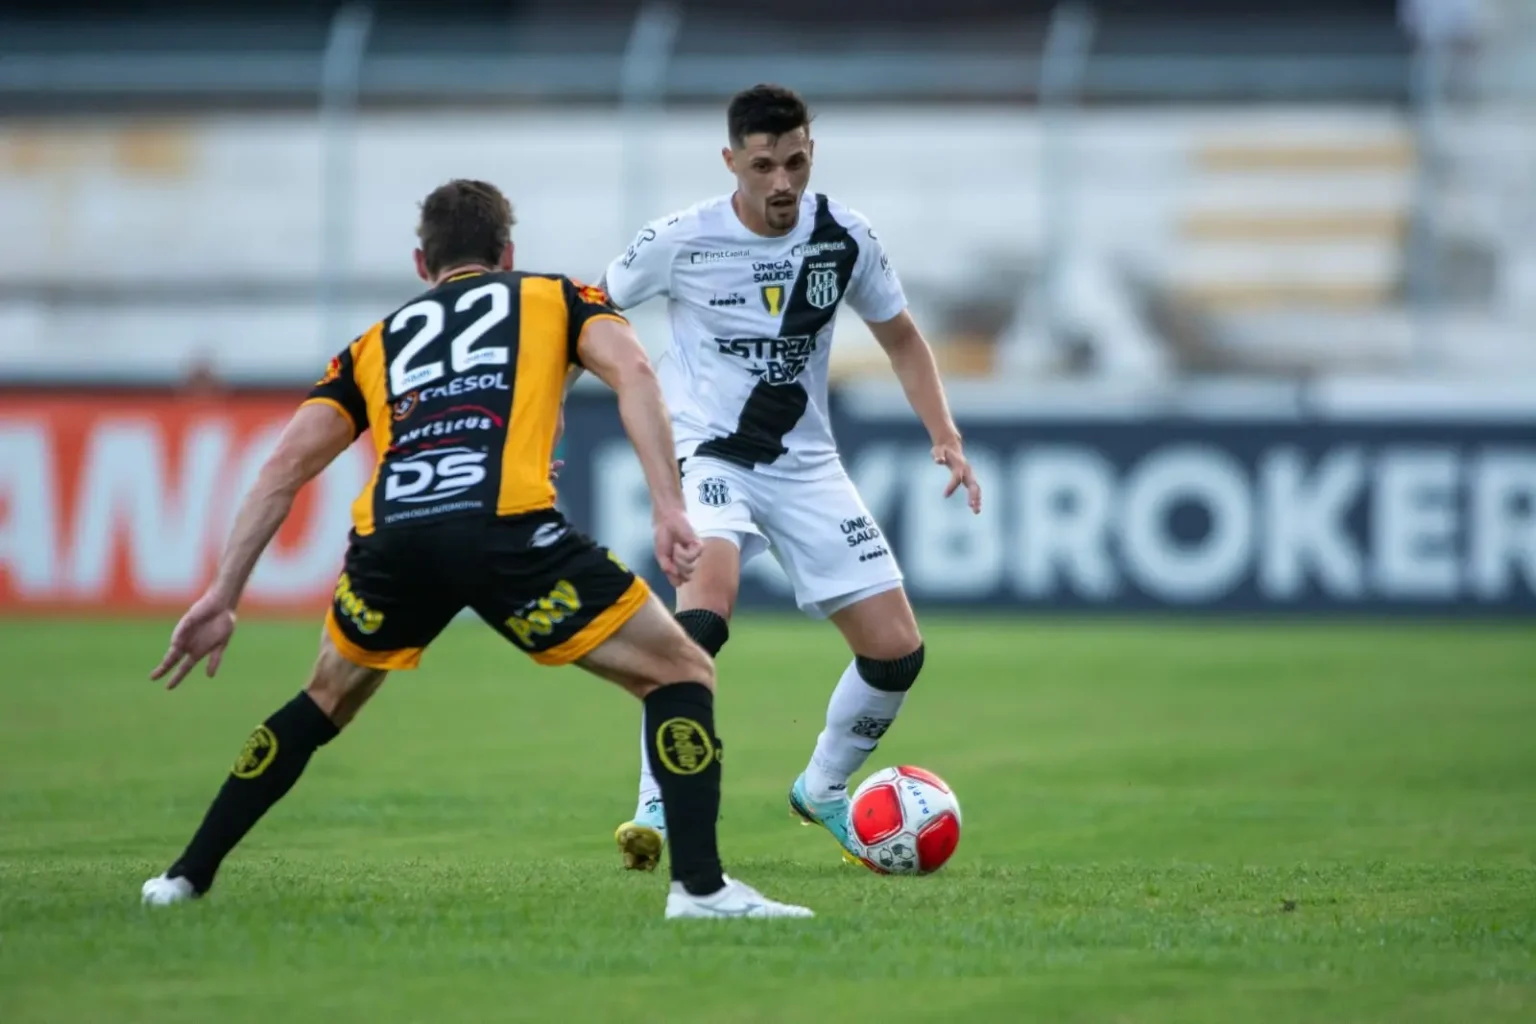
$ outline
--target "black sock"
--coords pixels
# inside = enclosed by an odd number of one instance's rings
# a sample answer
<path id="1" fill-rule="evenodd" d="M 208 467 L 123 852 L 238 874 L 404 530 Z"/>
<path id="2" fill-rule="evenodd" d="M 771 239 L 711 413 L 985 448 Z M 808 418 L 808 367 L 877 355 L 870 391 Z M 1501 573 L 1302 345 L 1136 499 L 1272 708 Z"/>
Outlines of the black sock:
<path id="1" fill-rule="evenodd" d="M 167 873 L 171 877 L 186 877 L 200 895 L 208 890 L 222 861 L 260 819 L 295 783 L 315 750 L 335 737 L 340 731 L 305 692 L 301 692 L 254 730 L 186 849 Z"/>
<path id="2" fill-rule="evenodd" d="M 644 699 L 648 759 L 663 799 L 672 877 L 693 895 L 706 895 L 718 891 L 724 884 L 716 831 L 720 804 L 721 746 L 714 730 L 713 692 L 702 684 L 689 682 L 661 686 Z"/>
<path id="3" fill-rule="evenodd" d="M 716 656 L 727 640 L 729 633 L 727 621 L 715 612 L 704 609 L 690 609 L 676 613 L 675 617 L 686 633 L 708 653 L 712 658 Z"/>

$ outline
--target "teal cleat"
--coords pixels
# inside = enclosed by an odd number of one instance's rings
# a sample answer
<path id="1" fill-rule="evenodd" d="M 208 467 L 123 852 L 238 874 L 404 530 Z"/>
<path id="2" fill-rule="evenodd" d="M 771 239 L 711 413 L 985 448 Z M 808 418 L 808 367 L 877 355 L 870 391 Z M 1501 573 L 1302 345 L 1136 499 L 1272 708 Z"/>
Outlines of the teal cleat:
<path id="1" fill-rule="evenodd" d="M 829 800 L 813 801 L 808 795 L 804 772 L 795 781 L 790 789 L 788 798 L 791 811 L 802 820 L 803 825 L 820 825 L 828 831 L 841 846 L 844 861 L 855 864 L 863 864 L 857 841 L 852 835 L 850 823 L 850 801 L 845 792 Z"/>
<path id="2" fill-rule="evenodd" d="M 653 871 L 659 863 L 665 843 L 666 829 L 663 805 L 660 798 L 656 797 L 648 801 L 632 820 L 620 825 L 615 833 L 615 840 L 623 857 L 626 870 Z"/>

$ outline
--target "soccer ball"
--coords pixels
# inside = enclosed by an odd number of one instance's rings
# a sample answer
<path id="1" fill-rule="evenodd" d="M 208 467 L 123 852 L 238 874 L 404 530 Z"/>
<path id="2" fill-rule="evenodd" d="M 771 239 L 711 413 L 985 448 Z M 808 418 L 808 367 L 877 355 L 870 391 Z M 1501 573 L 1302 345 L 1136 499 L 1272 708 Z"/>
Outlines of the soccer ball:
<path id="1" fill-rule="evenodd" d="M 877 770 L 858 787 L 851 800 L 850 817 L 853 836 L 862 848 L 862 862 L 878 874 L 929 874 L 941 868 L 953 854 L 959 842 L 961 830 L 961 808 L 951 788 L 936 774 L 918 767 L 904 765 Z"/>

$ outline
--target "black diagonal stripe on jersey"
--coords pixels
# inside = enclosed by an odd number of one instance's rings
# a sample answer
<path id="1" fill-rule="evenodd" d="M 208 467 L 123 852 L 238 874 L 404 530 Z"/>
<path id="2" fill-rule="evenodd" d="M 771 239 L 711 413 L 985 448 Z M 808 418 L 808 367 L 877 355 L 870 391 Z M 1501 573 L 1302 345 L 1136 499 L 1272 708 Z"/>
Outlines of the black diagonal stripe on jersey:
<path id="1" fill-rule="evenodd" d="M 831 322 L 851 280 L 859 250 L 846 227 L 832 217 L 826 195 L 817 194 L 813 232 L 806 248 L 825 247 L 825 251 L 803 258 L 780 323 L 779 338 L 815 337 Z M 694 454 L 709 456 L 747 467 L 774 462 L 787 451 L 783 438 L 798 424 L 808 405 L 809 397 L 802 382 L 771 384 L 761 379 L 754 387 L 743 406 L 735 432 L 701 443 Z M 822 309 L 808 301 L 813 274 L 823 295 L 829 270 L 834 275 L 835 295 Z"/>

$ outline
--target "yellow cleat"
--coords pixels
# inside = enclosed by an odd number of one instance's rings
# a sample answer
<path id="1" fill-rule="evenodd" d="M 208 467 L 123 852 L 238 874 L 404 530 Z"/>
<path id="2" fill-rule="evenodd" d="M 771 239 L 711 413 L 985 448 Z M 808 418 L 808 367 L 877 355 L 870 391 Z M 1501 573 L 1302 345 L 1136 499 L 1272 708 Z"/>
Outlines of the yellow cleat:
<path id="1" fill-rule="evenodd" d="M 652 871 L 658 866 L 665 843 L 662 833 L 653 827 L 633 821 L 622 824 L 616 831 L 614 837 L 623 858 L 625 870 Z"/>

